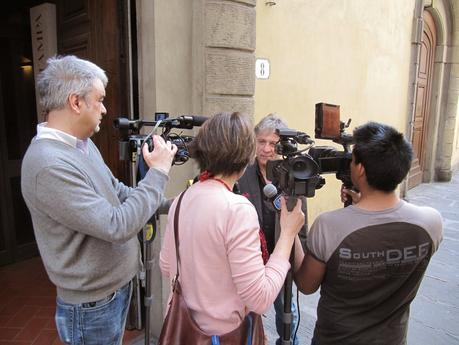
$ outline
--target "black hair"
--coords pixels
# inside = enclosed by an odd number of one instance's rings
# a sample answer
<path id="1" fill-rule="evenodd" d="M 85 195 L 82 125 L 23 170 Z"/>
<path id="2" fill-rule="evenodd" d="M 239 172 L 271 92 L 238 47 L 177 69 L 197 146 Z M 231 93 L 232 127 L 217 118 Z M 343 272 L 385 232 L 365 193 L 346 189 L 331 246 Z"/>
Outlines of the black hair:
<path id="1" fill-rule="evenodd" d="M 384 124 L 374 122 L 370 122 L 355 129 L 353 134 L 355 143 L 353 149 L 354 160 L 356 164 L 361 163 L 365 169 L 367 181 L 370 186 L 378 190 L 389 192 L 395 190 L 398 184 L 405 178 L 409 171 L 413 155 L 411 144 L 404 138 L 403 134 L 399 132 L 394 128 Z"/>

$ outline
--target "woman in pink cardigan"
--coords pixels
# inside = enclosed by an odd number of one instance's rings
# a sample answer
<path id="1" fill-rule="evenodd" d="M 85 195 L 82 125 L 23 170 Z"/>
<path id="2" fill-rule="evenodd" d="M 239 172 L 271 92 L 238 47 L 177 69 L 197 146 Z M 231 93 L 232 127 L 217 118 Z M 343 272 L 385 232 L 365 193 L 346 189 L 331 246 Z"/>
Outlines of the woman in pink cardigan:
<path id="1" fill-rule="evenodd" d="M 181 204 L 179 219 L 180 281 L 184 299 L 194 319 L 203 331 L 210 335 L 221 335 L 231 331 L 239 326 L 249 312 L 264 313 L 269 309 L 280 290 L 290 267 L 289 258 L 294 239 L 302 226 L 305 218 L 299 201 L 292 211 L 288 212 L 283 200 L 280 219 L 281 233 L 274 251 L 264 266 L 260 247 L 259 226 L 256 210 L 247 198 L 232 192 L 234 184 L 242 175 L 247 165 L 253 161 L 255 154 L 255 139 L 251 122 L 247 117 L 238 113 L 219 113 L 205 122 L 190 147 L 190 151 L 202 172 L 199 182 L 194 184 L 186 191 Z M 176 258 L 174 238 L 173 222 L 177 198 L 170 208 L 164 240 L 160 255 L 160 267 L 163 274 L 172 280 L 176 272 Z"/>

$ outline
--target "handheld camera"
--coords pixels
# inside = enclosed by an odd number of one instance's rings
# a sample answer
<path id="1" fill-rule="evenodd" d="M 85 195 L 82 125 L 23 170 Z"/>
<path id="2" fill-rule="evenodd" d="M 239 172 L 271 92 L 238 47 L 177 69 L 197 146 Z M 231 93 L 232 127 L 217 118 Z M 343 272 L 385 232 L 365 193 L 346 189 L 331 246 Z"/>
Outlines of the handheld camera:
<path id="1" fill-rule="evenodd" d="M 152 134 L 148 135 L 138 134 L 143 126 L 148 126 L 161 127 L 162 131 L 161 135 L 165 141 L 169 140 L 178 147 L 173 160 L 173 165 L 183 165 L 190 157 L 187 144 L 191 142 L 194 137 L 171 132 L 172 129 L 191 129 L 195 126 L 200 126 L 208 119 L 205 116 L 183 115 L 176 118 L 169 118 L 169 113 L 159 112 L 155 114 L 155 121 L 131 120 L 121 117 L 114 120 L 114 127 L 120 130 L 120 160 L 129 160 L 133 153 L 137 153 L 139 149 L 145 142 L 149 147 L 149 151 L 153 150 Z"/>

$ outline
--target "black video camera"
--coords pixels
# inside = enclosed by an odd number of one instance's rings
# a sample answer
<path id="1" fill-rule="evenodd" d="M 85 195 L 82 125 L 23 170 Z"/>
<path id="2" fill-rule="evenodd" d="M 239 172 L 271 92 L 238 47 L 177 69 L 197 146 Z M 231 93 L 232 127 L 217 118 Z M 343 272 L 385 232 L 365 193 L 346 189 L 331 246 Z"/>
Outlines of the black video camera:
<path id="1" fill-rule="evenodd" d="M 140 130 L 143 126 L 148 126 L 161 127 L 162 131 L 161 135 L 164 140 L 169 141 L 177 146 L 177 151 L 173 160 L 173 165 L 180 165 L 185 163 L 190 157 L 187 144 L 194 140 L 192 136 L 183 135 L 171 132 L 172 128 L 181 129 L 191 129 L 195 126 L 200 126 L 208 119 L 205 116 L 183 115 L 176 118 L 170 118 L 168 113 L 160 112 L 162 113 L 155 113 L 155 121 L 152 122 L 140 120 L 131 120 L 121 117 L 114 120 L 114 127 L 120 130 L 120 147 L 119 154 L 120 160 L 127 160 L 132 159 L 133 153 L 139 153 L 140 149 L 145 142 L 148 146 L 151 152 L 153 149 L 152 133 L 148 135 L 139 134 Z"/>
<path id="2" fill-rule="evenodd" d="M 320 171 L 318 163 L 309 155 L 305 152 L 314 143 L 307 134 L 286 128 L 287 129 L 277 129 L 276 134 L 280 137 L 279 141 L 276 145 L 276 152 L 284 157 L 283 159 L 267 161 L 267 179 L 272 181 L 282 192 L 289 196 L 299 196 L 314 197 L 316 189 L 322 187 L 325 181 L 320 175 Z M 298 144 L 310 145 L 307 148 L 300 150 L 298 148 Z"/>
<path id="3" fill-rule="evenodd" d="M 329 139 L 344 146 L 344 151 L 339 151 L 331 146 L 314 146 L 314 141 L 305 133 L 290 129 L 279 129 L 275 131 L 279 137 L 279 141 L 276 145 L 276 152 L 284 158 L 267 162 L 267 178 L 285 194 L 289 196 L 299 196 L 314 197 L 316 189 L 321 188 L 325 183 L 325 179 L 319 174 L 326 173 L 336 173 L 336 177 L 347 187 L 351 187 L 350 168 L 351 157 L 350 146 L 353 141 L 352 136 L 345 134 L 345 129 L 350 125 L 350 120 L 345 124 L 340 121 L 339 106 L 319 102 L 316 106 L 315 123 L 315 138 Z M 299 149 L 297 144 L 308 145 L 303 149 Z"/>

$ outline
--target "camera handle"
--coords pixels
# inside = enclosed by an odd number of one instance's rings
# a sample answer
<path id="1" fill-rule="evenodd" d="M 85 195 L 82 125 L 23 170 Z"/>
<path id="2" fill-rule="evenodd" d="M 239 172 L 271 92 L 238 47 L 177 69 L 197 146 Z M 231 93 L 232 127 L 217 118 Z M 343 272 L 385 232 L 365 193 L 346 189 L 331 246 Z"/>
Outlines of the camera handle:
<path id="1" fill-rule="evenodd" d="M 293 196 L 289 196 L 287 197 L 286 198 L 286 203 L 287 209 L 290 213 L 293 210 L 297 203 L 298 198 Z"/>

